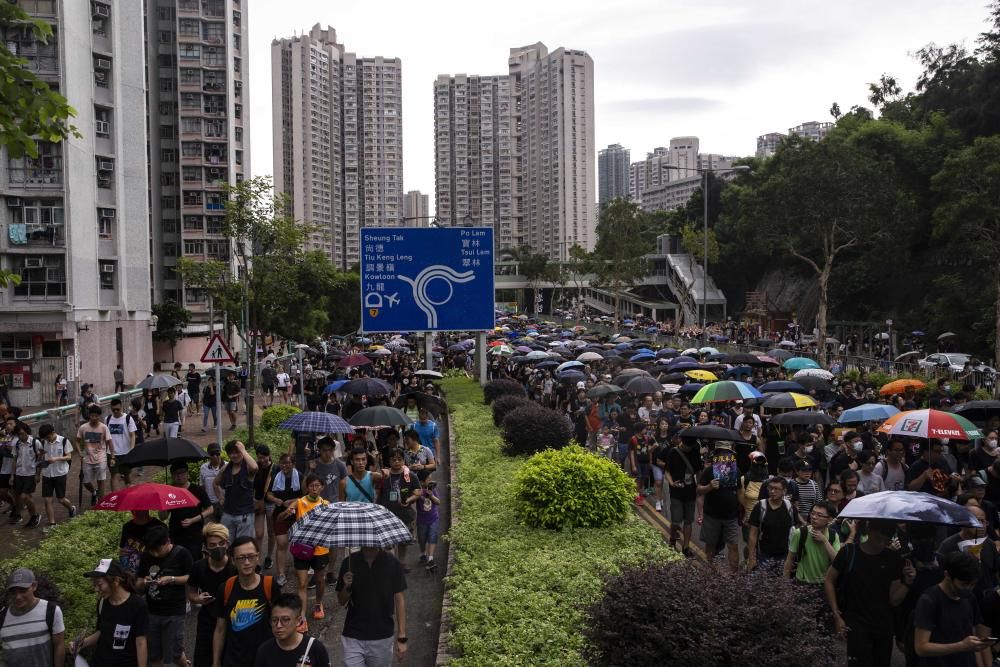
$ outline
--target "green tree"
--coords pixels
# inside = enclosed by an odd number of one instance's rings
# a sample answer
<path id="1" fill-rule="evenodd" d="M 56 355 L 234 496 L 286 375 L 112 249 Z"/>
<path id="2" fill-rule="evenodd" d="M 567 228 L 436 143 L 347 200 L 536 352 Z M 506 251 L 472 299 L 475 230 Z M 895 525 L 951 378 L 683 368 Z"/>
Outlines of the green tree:
<path id="1" fill-rule="evenodd" d="M 191 313 L 174 300 L 169 299 L 152 306 L 152 315 L 157 318 L 157 325 L 152 337 L 156 340 L 169 343 L 171 348 L 171 360 L 174 361 L 174 349 L 177 343 L 183 336 L 185 327 L 190 323 Z"/>
<path id="2" fill-rule="evenodd" d="M 648 243 L 649 218 L 639 207 L 637 203 L 617 197 L 609 203 L 602 212 L 596 229 L 597 241 L 593 255 L 597 284 L 612 291 L 614 298 L 614 316 L 617 323 L 621 318 L 621 298 L 624 291 L 634 286 L 648 274 L 649 268 L 644 256 L 654 250 Z"/>
<path id="3" fill-rule="evenodd" d="M 943 167 L 933 180 L 934 190 L 942 196 L 934 215 L 934 237 L 961 244 L 976 259 L 978 265 L 991 268 L 1000 263 L 1000 136 L 979 137 L 973 144 L 955 153 L 945 161 Z M 989 290 L 993 292 L 994 306 L 994 367 L 1000 367 L 1000 273 L 991 269 Z"/>

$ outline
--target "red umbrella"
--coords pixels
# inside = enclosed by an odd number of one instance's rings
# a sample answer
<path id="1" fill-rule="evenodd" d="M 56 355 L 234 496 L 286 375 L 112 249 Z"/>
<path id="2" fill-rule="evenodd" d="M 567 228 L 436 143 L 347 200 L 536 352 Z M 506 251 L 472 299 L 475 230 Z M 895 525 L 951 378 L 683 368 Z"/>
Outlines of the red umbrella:
<path id="1" fill-rule="evenodd" d="M 373 362 L 369 357 L 359 354 L 354 354 L 341 358 L 338 362 L 338 366 L 343 367 L 352 367 L 369 365 Z"/>
<path id="2" fill-rule="evenodd" d="M 94 510 L 129 511 L 149 510 L 168 511 L 181 508 L 197 507 L 200 501 L 188 490 L 169 485 L 149 482 L 140 484 L 110 493 L 103 498 L 94 506 Z"/>

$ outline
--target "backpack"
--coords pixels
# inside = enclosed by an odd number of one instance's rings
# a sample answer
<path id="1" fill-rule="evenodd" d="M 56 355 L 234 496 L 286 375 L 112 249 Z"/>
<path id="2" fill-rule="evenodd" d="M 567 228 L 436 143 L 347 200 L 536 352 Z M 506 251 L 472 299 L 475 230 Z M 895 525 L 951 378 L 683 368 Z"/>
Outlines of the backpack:
<path id="1" fill-rule="evenodd" d="M 227 605 L 237 582 L 239 576 L 231 576 L 226 582 L 224 587 L 223 604 Z M 263 576 L 262 578 L 265 598 L 268 604 L 272 603 L 273 576 Z"/>
<path id="2" fill-rule="evenodd" d="M 760 510 L 760 527 L 763 527 L 766 515 L 769 510 L 768 498 L 766 498 L 759 501 Z M 793 527 L 796 522 L 796 515 L 791 502 L 787 497 L 783 497 L 783 504 L 791 520 Z"/>
<path id="3" fill-rule="evenodd" d="M 46 600 L 41 598 L 39 599 L 47 604 L 45 615 L 45 621 L 49 633 L 51 636 L 54 625 L 55 611 L 58 606 L 54 601 Z M 9 607 L 5 606 L 0 609 L 0 628 L 2 628 L 5 623 Z"/>
<path id="4" fill-rule="evenodd" d="M 800 562 L 804 555 L 805 551 L 805 546 L 808 535 L 809 526 L 801 526 L 798 528 L 799 534 L 799 542 L 795 560 L 796 565 Z M 828 526 L 827 535 L 828 541 L 833 545 L 834 537 L 834 530 Z"/>
<path id="5" fill-rule="evenodd" d="M 889 469 L 886 459 L 883 458 L 880 462 L 882 463 L 882 467 L 881 476 L 884 482 L 887 480 Z M 903 472 L 905 477 L 909 470 L 909 466 L 904 462 L 900 465 L 902 465 Z"/>

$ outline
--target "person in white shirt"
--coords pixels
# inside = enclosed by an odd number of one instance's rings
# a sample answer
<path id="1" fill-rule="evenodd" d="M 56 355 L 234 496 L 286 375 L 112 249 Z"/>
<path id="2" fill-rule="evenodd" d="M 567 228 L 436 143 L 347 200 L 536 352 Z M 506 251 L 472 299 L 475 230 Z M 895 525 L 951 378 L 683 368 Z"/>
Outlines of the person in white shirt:
<path id="1" fill-rule="evenodd" d="M 752 419 L 754 423 L 752 430 L 753 436 L 757 437 L 761 434 L 762 426 L 762 422 L 759 416 L 754 413 L 754 407 L 747 405 L 743 405 L 743 412 L 735 418 L 733 426 L 734 430 L 740 430 L 741 425 L 745 419 Z"/>
<path id="2" fill-rule="evenodd" d="M 132 415 L 124 413 L 121 398 L 114 398 L 111 403 L 111 414 L 105 419 L 111 437 L 113 453 L 116 458 L 130 452 L 135 446 L 137 427 L 136 421 Z M 120 476 L 127 487 L 131 482 L 131 470 L 126 466 L 118 466 L 115 470 L 111 470 L 111 491 L 116 489 L 116 480 Z"/>
<path id="3" fill-rule="evenodd" d="M 221 455 L 221 449 L 217 443 L 213 443 L 207 446 L 207 452 L 209 455 L 209 460 L 200 466 L 200 483 L 206 492 L 216 511 L 215 516 L 221 517 L 221 506 L 214 488 L 214 480 L 221 470 L 223 466 Z"/>
<path id="4" fill-rule="evenodd" d="M 40 515 L 37 511 L 33 498 L 33 494 L 40 477 L 38 466 L 42 452 L 42 444 L 32 436 L 30 426 L 22 422 L 18 422 L 15 431 L 17 437 L 14 441 L 14 489 L 16 493 L 16 507 L 26 509 L 29 513 L 29 521 L 25 524 L 25 528 L 36 528 L 40 522 Z M 18 523 L 13 517 L 10 523 Z"/>
<path id="5" fill-rule="evenodd" d="M 906 476 L 908 467 L 905 463 L 905 443 L 899 439 L 893 439 L 887 444 L 885 458 L 874 466 L 873 475 L 879 477 L 883 482 L 883 488 L 890 491 L 899 490 L 906 490 Z"/>
<path id="6" fill-rule="evenodd" d="M 69 517 L 73 518 L 77 514 L 77 509 L 66 497 L 67 480 L 72 461 L 73 445 L 68 439 L 56 433 L 54 427 L 50 424 L 44 424 L 39 427 L 38 434 L 42 444 L 44 459 L 41 473 L 42 479 L 42 494 L 48 525 L 52 526 L 56 524 L 53 498 L 68 510 Z"/>
<path id="7" fill-rule="evenodd" d="M 284 404 L 288 404 L 289 397 L 288 394 L 291 381 L 289 374 L 281 367 L 279 365 L 279 371 L 276 376 L 276 387 Z"/>

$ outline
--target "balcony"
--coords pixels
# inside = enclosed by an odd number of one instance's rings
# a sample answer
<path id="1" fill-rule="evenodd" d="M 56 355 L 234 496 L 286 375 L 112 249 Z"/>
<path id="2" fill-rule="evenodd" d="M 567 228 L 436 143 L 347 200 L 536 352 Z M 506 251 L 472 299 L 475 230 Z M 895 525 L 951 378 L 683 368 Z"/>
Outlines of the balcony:
<path id="1" fill-rule="evenodd" d="M 57 247 L 63 247 L 65 243 L 65 227 L 61 224 L 35 224 L 13 223 L 8 226 L 8 241 L 11 249 L 22 248 Z"/>

